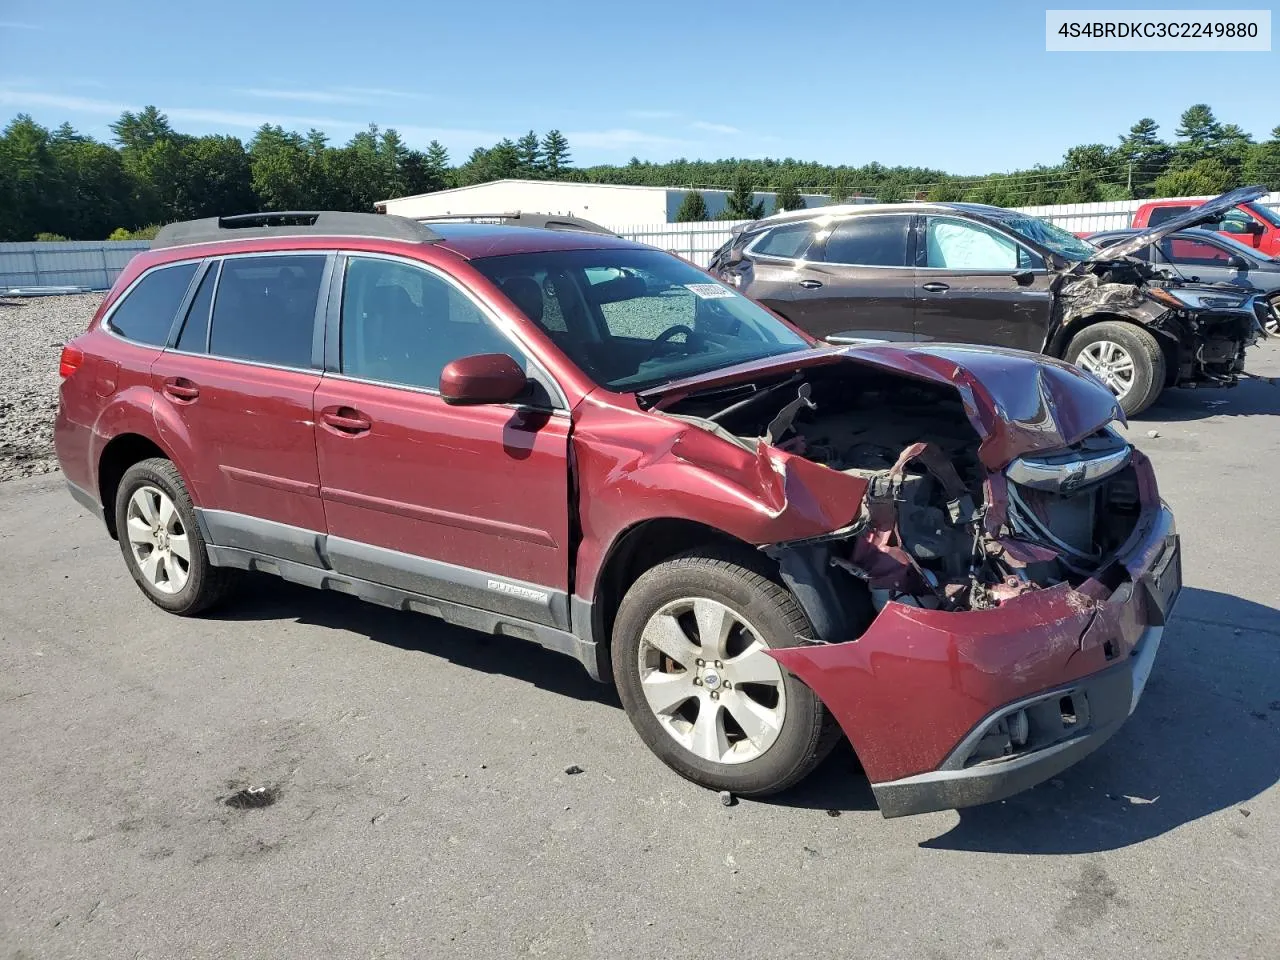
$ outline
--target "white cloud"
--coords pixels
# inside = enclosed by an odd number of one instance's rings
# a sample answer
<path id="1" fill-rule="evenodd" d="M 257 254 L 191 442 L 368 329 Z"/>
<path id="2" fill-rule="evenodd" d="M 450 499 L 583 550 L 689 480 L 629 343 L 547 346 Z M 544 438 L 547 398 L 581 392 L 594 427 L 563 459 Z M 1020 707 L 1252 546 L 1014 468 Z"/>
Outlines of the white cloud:
<path id="1" fill-rule="evenodd" d="M 743 133 L 740 129 L 730 125 L 703 121 L 694 121 L 689 124 L 690 127 L 701 131 L 727 135 L 735 135 Z"/>
<path id="2" fill-rule="evenodd" d="M 0 21 L 0 29 L 29 30 L 44 30 L 43 25 L 34 23 L 13 21 Z"/>
<path id="3" fill-rule="evenodd" d="M 679 145 L 684 141 L 629 129 L 611 129 L 599 131 L 566 131 L 565 135 L 569 141 L 571 149 L 575 147 L 583 147 L 602 150 L 628 150 L 637 147 L 654 147 Z"/>
<path id="4" fill-rule="evenodd" d="M 357 104 L 366 103 L 368 99 L 347 93 L 313 90 L 294 90 L 251 88 L 236 88 L 232 92 L 245 96 L 263 99 L 280 100 L 330 104 Z"/>
<path id="5" fill-rule="evenodd" d="M 20 109 L 27 109 L 37 107 L 47 107 L 81 113 L 109 115 L 117 115 L 127 109 L 131 109 L 128 105 L 73 96 L 69 96 L 26 90 L 0 89 L 0 104 L 16 106 Z"/>
<path id="6" fill-rule="evenodd" d="M 334 88 L 341 92 L 367 98 L 379 99 L 387 98 L 421 100 L 432 99 L 428 94 L 410 91 L 376 87 L 347 87 Z"/>

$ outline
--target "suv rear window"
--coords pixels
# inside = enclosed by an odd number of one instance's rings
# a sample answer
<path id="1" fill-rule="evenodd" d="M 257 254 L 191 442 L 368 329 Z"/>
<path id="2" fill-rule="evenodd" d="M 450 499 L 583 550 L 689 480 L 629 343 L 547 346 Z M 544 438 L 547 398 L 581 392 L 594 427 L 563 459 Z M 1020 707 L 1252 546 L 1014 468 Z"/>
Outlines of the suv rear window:
<path id="1" fill-rule="evenodd" d="M 904 215 L 878 216 L 862 215 L 846 220 L 836 226 L 826 241 L 823 259 L 828 263 L 865 266 L 901 267 L 908 266 L 908 229 L 911 217 Z"/>
<path id="2" fill-rule="evenodd" d="M 158 268 L 146 274 L 123 299 L 113 311 L 108 322 L 111 329 L 127 339 L 154 346 L 162 346 L 166 343 L 176 315 L 198 266 L 194 261 Z"/>
<path id="3" fill-rule="evenodd" d="M 223 263 L 214 301 L 209 352 L 219 356 L 301 368 L 310 367 L 316 307 L 327 256 L 322 255 L 281 255 L 227 258 Z"/>

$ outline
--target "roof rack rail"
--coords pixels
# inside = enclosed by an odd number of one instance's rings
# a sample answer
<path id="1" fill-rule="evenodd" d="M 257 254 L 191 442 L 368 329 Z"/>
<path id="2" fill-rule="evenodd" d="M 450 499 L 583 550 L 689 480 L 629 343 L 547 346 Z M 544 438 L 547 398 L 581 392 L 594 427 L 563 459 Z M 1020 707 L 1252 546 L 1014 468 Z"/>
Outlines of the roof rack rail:
<path id="1" fill-rule="evenodd" d="M 153 249 L 238 239 L 289 236 L 354 236 L 420 242 L 439 242 L 442 238 L 434 231 L 413 219 L 391 215 L 334 211 L 279 211 L 206 218 L 169 224 L 160 229 L 152 243 Z"/>
<path id="2" fill-rule="evenodd" d="M 520 211 L 510 211 L 501 213 L 484 213 L 446 214 L 415 218 L 419 223 L 446 222 L 461 222 L 486 223 L 542 229 L 586 232 L 614 236 L 618 234 L 603 226 L 581 218 Z"/>

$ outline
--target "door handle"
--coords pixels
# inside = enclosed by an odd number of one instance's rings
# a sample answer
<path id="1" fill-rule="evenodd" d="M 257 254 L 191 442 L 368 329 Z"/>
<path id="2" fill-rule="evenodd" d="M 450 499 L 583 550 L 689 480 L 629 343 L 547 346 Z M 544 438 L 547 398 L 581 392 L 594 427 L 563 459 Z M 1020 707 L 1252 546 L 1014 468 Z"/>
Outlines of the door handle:
<path id="1" fill-rule="evenodd" d="M 942 293 L 949 290 L 949 285 L 945 283 L 936 281 L 932 281 L 923 284 L 922 289 L 928 292 L 935 293 Z"/>
<path id="2" fill-rule="evenodd" d="M 339 432 L 348 435 L 356 435 L 368 432 L 371 428 L 371 421 L 363 414 L 354 408 L 344 406 L 324 409 L 321 414 L 321 418 L 324 423 Z"/>
<path id="3" fill-rule="evenodd" d="M 807 289 L 815 289 L 820 288 L 824 285 L 820 281 L 809 279 L 799 281 L 799 285 Z"/>
<path id="4" fill-rule="evenodd" d="M 181 377 L 171 377 L 164 380 L 163 385 L 164 392 L 174 399 L 184 402 L 191 402 L 198 398 L 200 391 L 198 386 L 188 379 Z"/>

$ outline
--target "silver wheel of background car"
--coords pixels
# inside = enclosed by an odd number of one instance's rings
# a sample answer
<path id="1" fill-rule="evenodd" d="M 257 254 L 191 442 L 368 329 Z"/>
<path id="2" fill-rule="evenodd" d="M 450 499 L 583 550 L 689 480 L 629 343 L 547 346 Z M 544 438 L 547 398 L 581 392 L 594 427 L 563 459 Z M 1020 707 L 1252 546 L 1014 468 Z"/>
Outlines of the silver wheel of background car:
<path id="1" fill-rule="evenodd" d="M 769 654 L 754 627 L 724 604 L 705 598 L 685 598 L 664 605 L 646 622 L 638 649 L 641 689 L 650 709 L 668 735 L 700 759 L 733 765 L 758 758 L 773 746 L 785 722 L 786 698 L 781 667 Z"/>
<path id="2" fill-rule="evenodd" d="M 166 493 L 154 486 L 146 485 L 135 490 L 129 500 L 126 515 L 126 533 L 133 557 L 146 581 L 159 592 L 173 594 L 183 590 L 190 574 L 190 542 L 175 504 Z"/>
<path id="3" fill-rule="evenodd" d="M 1121 344 L 1108 340 L 1099 340 L 1088 345 L 1081 351 L 1076 360 L 1079 366 L 1098 377 L 1119 398 L 1125 397 L 1133 387 L 1135 378 L 1135 362 L 1131 354 Z"/>

